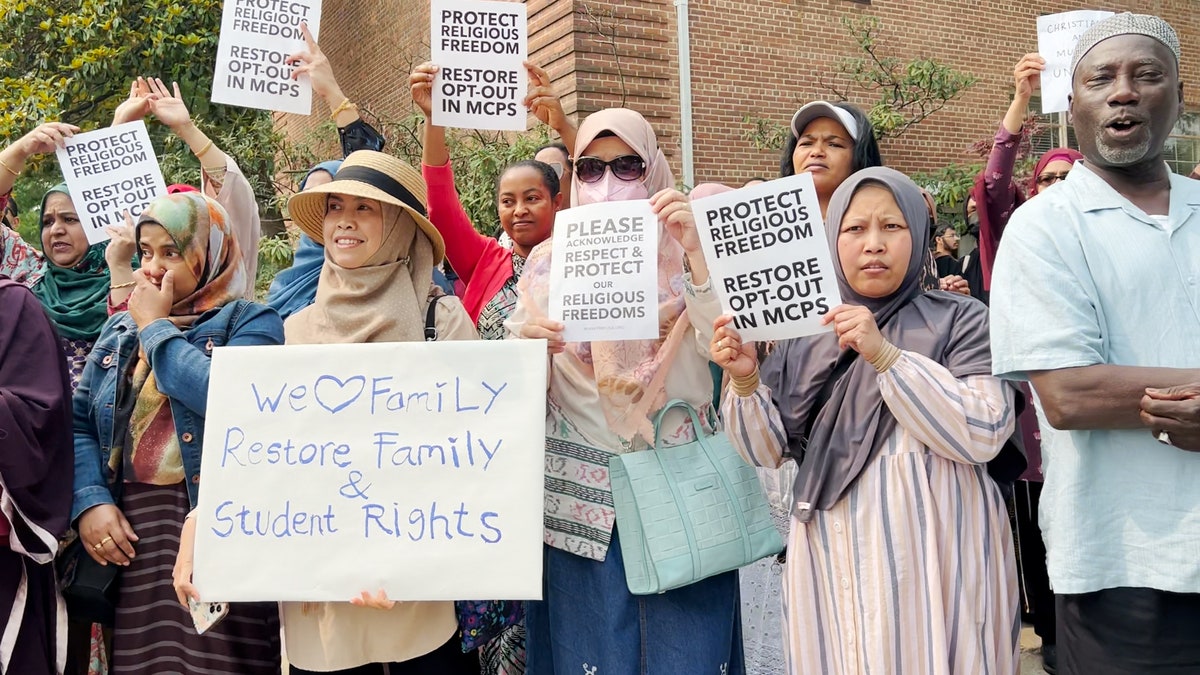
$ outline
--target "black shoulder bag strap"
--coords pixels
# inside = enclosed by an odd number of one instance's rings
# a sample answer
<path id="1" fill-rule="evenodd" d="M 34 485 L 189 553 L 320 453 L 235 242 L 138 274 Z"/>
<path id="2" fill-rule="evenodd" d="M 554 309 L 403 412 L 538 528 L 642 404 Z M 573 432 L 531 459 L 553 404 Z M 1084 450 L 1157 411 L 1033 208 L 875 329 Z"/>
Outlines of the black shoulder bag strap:
<path id="1" fill-rule="evenodd" d="M 425 324 L 425 342 L 436 341 L 438 337 L 438 332 L 436 326 L 436 312 L 438 301 L 442 295 L 431 295 L 429 299 L 429 304 L 427 310 Z"/>

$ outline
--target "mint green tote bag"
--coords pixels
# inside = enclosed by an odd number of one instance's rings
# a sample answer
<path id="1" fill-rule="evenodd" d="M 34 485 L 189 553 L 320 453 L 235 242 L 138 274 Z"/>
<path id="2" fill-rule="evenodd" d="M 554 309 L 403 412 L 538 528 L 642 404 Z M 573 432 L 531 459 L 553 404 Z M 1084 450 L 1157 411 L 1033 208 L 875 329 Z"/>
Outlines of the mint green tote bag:
<path id="1" fill-rule="evenodd" d="M 706 437 L 694 407 L 678 398 L 665 405 L 655 418 L 655 448 L 614 456 L 609 461 L 610 478 L 620 544 L 629 591 L 636 595 L 663 593 L 738 568 L 783 551 L 784 543 L 774 524 L 756 471 L 738 455 L 723 432 Z M 688 411 L 697 440 L 690 443 L 667 447 L 661 445 L 661 424 L 666 412 L 678 406 Z"/>

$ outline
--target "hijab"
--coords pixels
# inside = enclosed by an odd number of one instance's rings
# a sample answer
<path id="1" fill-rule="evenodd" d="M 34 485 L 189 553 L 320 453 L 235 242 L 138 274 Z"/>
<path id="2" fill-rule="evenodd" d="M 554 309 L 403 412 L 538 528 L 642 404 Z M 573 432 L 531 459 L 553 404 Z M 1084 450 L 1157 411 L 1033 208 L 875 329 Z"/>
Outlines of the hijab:
<path id="1" fill-rule="evenodd" d="M 1008 200 L 1012 205 L 1006 213 L 991 213 L 987 184 L 986 168 L 977 175 L 970 196 L 975 199 L 977 212 L 979 219 L 978 254 L 982 272 L 984 291 L 990 291 L 991 276 L 1001 237 L 1011 214 L 1028 199 L 1020 188 L 1012 180 L 1005 189 L 1010 192 Z M 1047 151 L 1039 158 L 1027 186 L 1030 196 L 1038 194 L 1037 178 L 1049 163 L 1056 160 L 1074 162 L 1084 159 L 1080 153 L 1070 148 L 1058 148 Z M 999 222 L 992 222 L 994 214 Z"/>
<path id="2" fill-rule="evenodd" d="M 424 341 L 424 315 L 429 303 L 434 255 L 433 245 L 408 212 L 397 205 L 381 202 L 385 235 L 379 249 L 360 267 L 353 269 L 341 267 L 326 252 L 313 304 L 293 314 L 285 323 L 286 343 L 293 344 L 365 343 Z"/>
<path id="3" fill-rule="evenodd" d="M 1085 158 L 1080 152 L 1070 148 L 1057 148 L 1048 151 L 1041 156 L 1037 162 L 1030 180 L 1029 189 L 1029 194 L 1032 196 L 1038 194 L 1039 190 L 1037 178 L 1051 162 L 1058 160 L 1066 161 L 1072 164 Z"/>
<path id="4" fill-rule="evenodd" d="M 919 353 L 947 367 L 956 378 L 992 373 L 986 306 L 971 298 L 943 291 L 923 291 L 921 282 L 928 251 L 930 216 L 919 188 L 906 176 L 886 167 L 872 167 L 853 174 L 835 192 L 830 201 L 827 235 L 840 292 L 845 303 L 862 305 L 871 310 L 884 338 L 903 350 Z M 834 332 L 781 342 L 762 364 L 762 382 L 770 388 L 788 435 L 789 453 L 799 461 L 795 490 L 796 515 L 803 521 L 810 520 L 812 510 L 827 510 L 836 504 L 896 429 L 896 421 L 883 400 L 874 367 L 855 352 L 839 350 Z M 837 238 L 853 194 L 866 185 L 883 187 L 893 195 L 909 227 L 912 246 L 904 280 L 895 292 L 883 298 L 869 298 L 858 293 L 848 284 L 838 256 Z M 827 404 L 816 410 L 815 400 L 841 358 L 851 364 L 830 390 Z M 811 432 L 806 439 L 805 430 L 811 420 Z"/>
<path id="5" fill-rule="evenodd" d="M 89 246 L 80 262 L 69 268 L 56 266 L 47 256 L 45 276 L 32 288 L 62 337 L 71 340 L 95 341 L 108 317 L 107 298 L 111 281 L 105 257 L 106 241 Z M 44 227 L 45 204 L 51 195 L 57 193 L 70 196 L 66 184 L 62 183 L 51 188 L 43 197 L 39 214 L 39 236 Z"/>
<path id="6" fill-rule="evenodd" d="M 239 245 L 229 224 L 227 212 L 217 201 L 198 192 L 182 192 L 159 197 L 152 201 L 141 214 L 137 222 L 135 237 L 140 241 L 141 228 L 147 223 L 160 225 L 173 240 L 185 262 L 198 280 L 198 285 L 192 293 L 174 304 L 168 318 L 180 329 L 189 328 L 202 313 L 221 307 L 243 297 L 249 282 Z"/>
<path id="7" fill-rule="evenodd" d="M 642 340 L 569 343 L 565 350 L 594 377 L 609 428 L 623 439 L 630 440 L 639 435 L 651 445 L 655 439 L 650 416 L 665 404 L 665 381 L 670 366 L 690 326 L 684 305 L 683 248 L 660 224 L 657 261 L 660 336 L 656 339 Z M 579 128 L 574 155 L 579 157 L 602 132 L 608 131 L 628 144 L 647 164 L 642 180 L 650 196 L 674 185 L 674 178 L 650 124 L 639 114 L 629 109 L 615 108 L 598 111 L 587 117 Z M 521 304 L 531 316 L 546 316 L 548 312 L 552 241 L 548 240 L 533 248 L 518 286 Z M 577 173 L 572 180 L 572 204 L 579 204 L 579 179 Z"/>
<path id="8" fill-rule="evenodd" d="M 278 273 L 270 287 L 267 298 L 267 305 L 276 310 L 285 321 L 291 315 L 312 304 L 316 295 L 322 267 L 325 260 L 324 247 L 302 233 L 291 267 Z M 305 191 L 307 182 L 313 174 L 319 171 L 325 171 L 331 176 L 335 175 L 342 164 L 342 160 L 330 160 L 315 165 L 306 173 L 299 186 L 299 191 Z"/>

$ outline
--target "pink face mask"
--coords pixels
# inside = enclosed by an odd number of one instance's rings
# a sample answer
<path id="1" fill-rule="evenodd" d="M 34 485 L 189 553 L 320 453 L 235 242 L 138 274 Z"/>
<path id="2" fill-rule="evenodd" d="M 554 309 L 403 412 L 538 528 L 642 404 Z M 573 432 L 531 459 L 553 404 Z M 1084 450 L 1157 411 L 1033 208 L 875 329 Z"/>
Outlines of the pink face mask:
<path id="1" fill-rule="evenodd" d="M 593 183 L 579 182 L 578 196 L 579 196 L 578 206 L 596 203 L 645 199 L 649 198 L 648 191 L 642 180 L 624 181 L 614 176 L 611 170 L 606 170 L 602 178 L 598 181 Z"/>

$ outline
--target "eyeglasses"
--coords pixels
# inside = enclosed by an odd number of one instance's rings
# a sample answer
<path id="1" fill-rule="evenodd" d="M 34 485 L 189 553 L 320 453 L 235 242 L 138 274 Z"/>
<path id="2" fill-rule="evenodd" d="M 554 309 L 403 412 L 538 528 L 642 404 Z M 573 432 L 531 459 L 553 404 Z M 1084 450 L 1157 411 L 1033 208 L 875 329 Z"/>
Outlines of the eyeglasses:
<path id="1" fill-rule="evenodd" d="M 1068 172 L 1065 171 L 1060 173 L 1044 173 L 1036 177 L 1037 185 L 1044 187 L 1052 184 L 1056 182 L 1067 178 Z"/>
<path id="2" fill-rule="evenodd" d="M 599 181 L 603 177 L 606 167 L 610 169 L 615 177 L 621 180 L 628 181 L 637 180 L 643 176 L 645 169 L 645 162 L 638 155 L 627 155 L 618 157 L 606 162 L 596 157 L 588 156 L 578 158 L 575 162 L 575 173 L 582 182 L 593 183 Z"/>

